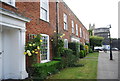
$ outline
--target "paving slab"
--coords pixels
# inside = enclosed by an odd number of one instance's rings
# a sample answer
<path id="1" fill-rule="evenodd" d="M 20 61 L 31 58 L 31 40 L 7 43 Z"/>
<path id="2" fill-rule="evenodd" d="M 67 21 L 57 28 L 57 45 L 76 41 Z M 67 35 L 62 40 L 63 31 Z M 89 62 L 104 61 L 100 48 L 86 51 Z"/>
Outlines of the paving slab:
<path id="1" fill-rule="evenodd" d="M 112 51 L 113 59 L 114 60 L 109 60 L 110 58 L 110 52 L 104 53 L 106 52 L 101 51 L 99 52 L 98 63 L 98 68 L 97 79 L 118 79 L 118 51 Z"/>

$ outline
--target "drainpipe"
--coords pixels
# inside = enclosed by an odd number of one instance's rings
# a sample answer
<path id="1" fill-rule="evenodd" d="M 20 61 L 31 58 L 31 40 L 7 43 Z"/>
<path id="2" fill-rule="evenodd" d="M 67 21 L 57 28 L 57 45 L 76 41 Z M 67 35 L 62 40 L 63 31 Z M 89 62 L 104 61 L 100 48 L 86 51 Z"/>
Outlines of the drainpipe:
<path id="1" fill-rule="evenodd" d="M 56 0 L 56 31 L 58 35 L 59 31 L 58 23 L 59 19 L 59 14 L 58 9 L 59 11 L 59 4 L 58 6 L 59 0 Z"/>
<path id="2" fill-rule="evenodd" d="M 57 35 L 56 40 L 56 46 L 58 49 L 58 35 L 59 31 L 58 24 L 58 2 L 60 1 L 56 0 L 56 35 L 57 33 L 56 37 Z"/>

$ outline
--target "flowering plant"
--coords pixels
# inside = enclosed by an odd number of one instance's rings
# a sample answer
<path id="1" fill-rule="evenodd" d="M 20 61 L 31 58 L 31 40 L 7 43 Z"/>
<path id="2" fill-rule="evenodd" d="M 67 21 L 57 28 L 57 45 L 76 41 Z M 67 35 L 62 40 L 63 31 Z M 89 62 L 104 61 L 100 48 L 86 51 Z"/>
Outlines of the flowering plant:
<path id="1" fill-rule="evenodd" d="M 30 56 L 32 56 L 34 54 L 39 54 L 38 50 L 39 51 L 40 51 L 40 47 L 42 42 L 41 37 L 41 35 L 37 35 L 33 37 L 35 38 L 33 39 L 32 39 L 26 43 L 25 47 L 25 51 L 24 54 Z"/>

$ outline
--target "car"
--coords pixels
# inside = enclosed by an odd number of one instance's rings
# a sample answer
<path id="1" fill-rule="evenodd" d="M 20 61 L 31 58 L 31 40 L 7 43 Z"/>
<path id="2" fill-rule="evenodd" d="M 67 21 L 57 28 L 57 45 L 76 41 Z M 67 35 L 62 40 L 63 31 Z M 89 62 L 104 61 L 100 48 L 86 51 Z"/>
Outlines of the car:
<path id="1" fill-rule="evenodd" d="M 118 48 L 112 48 L 112 51 L 118 51 Z"/>
<path id="2" fill-rule="evenodd" d="M 97 51 L 103 51 L 103 48 L 101 47 L 95 47 L 94 50 Z"/>

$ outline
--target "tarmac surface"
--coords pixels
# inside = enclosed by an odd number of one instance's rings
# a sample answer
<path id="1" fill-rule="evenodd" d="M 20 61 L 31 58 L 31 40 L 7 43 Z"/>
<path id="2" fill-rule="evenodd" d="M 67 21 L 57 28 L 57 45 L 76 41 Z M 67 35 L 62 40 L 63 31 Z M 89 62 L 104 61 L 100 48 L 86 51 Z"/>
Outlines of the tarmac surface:
<path id="1" fill-rule="evenodd" d="M 98 63 L 98 68 L 97 79 L 114 79 L 118 80 L 118 53 L 120 52 L 116 51 L 112 51 L 113 59 L 114 60 L 109 60 L 110 58 L 110 52 L 104 53 L 106 52 L 101 51 L 99 52 Z"/>

